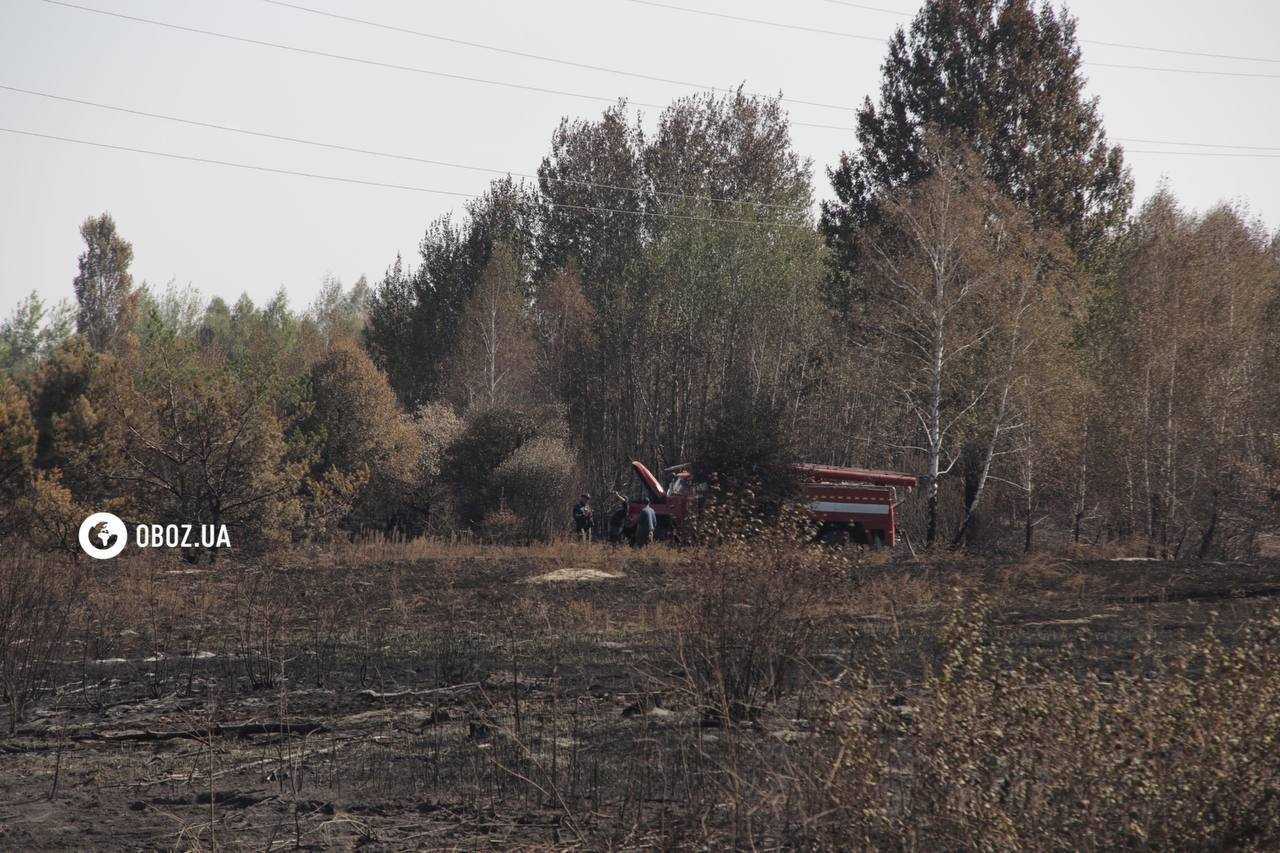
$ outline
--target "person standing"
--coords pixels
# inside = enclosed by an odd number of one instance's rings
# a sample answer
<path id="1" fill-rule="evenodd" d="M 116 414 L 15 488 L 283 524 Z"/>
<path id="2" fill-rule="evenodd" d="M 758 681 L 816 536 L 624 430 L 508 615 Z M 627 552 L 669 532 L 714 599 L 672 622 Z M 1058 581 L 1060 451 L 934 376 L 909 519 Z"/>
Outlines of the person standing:
<path id="1" fill-rule="evenodd" d="M 576 538 L 584 542 L 591 541 L 594 518 L 593 510 L 590 504 L 590 494 L 583 493 L 573 508 L 573 519 Z"/>
<path id="2" fill-rule="evenodd" d="M 651 500 L 646 498 L 637 519 L 634 541 L 634 547 L 645 547 L 653 542 L 657 526 L 657 515 L 651 504 Z"/>
<path id="3" fill-rule="evenodd" d="M 618 544 L 622 542 L 628 517 L 629 504 L 625 496 L 615 491 L 613 497 L 615 501 L 614 509 L 608 518 L 608 536 L 610 544 Z"/>

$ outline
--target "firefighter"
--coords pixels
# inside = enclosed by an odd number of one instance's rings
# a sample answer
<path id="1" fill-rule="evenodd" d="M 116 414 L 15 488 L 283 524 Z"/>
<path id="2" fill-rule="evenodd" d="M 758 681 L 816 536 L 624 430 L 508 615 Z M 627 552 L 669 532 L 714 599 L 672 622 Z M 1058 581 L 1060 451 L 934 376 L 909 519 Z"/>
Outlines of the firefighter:
<path id="1" fill-rule="evenodd" d="M 615 507 L 608 518 L 608 535 L 610 543 L 616 544 L 622 542 L 628 514 L 628 499 L 620 493 L 614 491 Z"/>
<path id="2" fill-rule="evenodd" d="M 657 525 L 657 516 L 651 505 L 650 499 L 646 498 L 638 516 L 633 544 L 638 548 L 645 547 L 653 542 Z"/>
<path id="3" fill-rule="evenodd" d="M 583 493 L 574 507 L 572 513 L 576 538 L 584 542 L 589 542 L 591 538 L 594 516 L 593 510 L 590 504 L 590 494 Z"/>

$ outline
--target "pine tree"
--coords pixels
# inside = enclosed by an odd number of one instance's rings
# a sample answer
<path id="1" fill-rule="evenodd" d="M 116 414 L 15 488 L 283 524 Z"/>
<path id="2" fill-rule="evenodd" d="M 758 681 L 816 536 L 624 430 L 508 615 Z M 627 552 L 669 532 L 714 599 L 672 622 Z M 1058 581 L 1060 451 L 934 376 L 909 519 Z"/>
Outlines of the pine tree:
<path id="1" fill-rule="evenodd" d="M 899 28 L 889 44 L 878 106 L 867 99 L 857 116 L 857 150 L 841 156 L 840 165 L 829 173 L 837 199 L 823 204 L 822 229 L 833 254 L 831 302 L 848 311 L 856 300 L 850 284 L 864 261 L 859 232 L 879 220 L 879 202 L 885 192 L 924 179 L 930 170 L 921 142 L 930 130 L 978 152 L 988 179 L 1031 212 L 1035 225 L 1060 228 L 1072 250 L 1086 259 L 1101 237 L 1124 222 L 1132 200 L 1133 185 L 1120 148 L 1108 145 L 1096 98 L 1086 98 L 1074 18 L 1045 4 L 1037 9 L 1033 0 L 929 0 L 907 31 Z"/>

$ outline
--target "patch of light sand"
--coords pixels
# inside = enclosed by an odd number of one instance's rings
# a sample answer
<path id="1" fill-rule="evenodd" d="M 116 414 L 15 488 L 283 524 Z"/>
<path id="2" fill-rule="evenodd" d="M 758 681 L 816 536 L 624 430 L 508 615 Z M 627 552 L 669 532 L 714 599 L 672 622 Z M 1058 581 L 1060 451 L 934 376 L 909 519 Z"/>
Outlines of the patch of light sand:
<path id="1" fill-rule="evenodd" d="M 544 574 L 529 578 L 528 582 L 534 583 L 555 582 L 591 582 L 623 578 L 623 574 L 614 574 L 602 571 L 598 569 L 586 567 L 564 567 Z"/>

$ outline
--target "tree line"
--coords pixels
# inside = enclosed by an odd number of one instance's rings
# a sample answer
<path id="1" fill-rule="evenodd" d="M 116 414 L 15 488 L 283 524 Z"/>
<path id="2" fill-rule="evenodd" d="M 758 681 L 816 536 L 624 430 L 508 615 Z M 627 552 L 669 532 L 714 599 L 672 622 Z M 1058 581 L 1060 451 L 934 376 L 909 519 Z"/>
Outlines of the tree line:
<path id="1" fill-rule="evenodd" d="M 468 531 L 504 541 L 547 537 L 562 529 L 575 491 L 624 489 L 630 458 L 747 476 L 788 459 L 893 468 L 923 476 L 903 515 L 913 543 L 999 550 L 1065 544 L 1133 543 L 1167 555 L 1249 554 L 1280 512 L 1280 241 L 1238 204 L 1191 213 L 1164 187 L 1137 208 L 1122 148 L 1108 142 L 1096 99 L 1086 97 L 1073 18 L 1029 0 L 931 0 L 889 43 L 880 91 L 857 111 L 854 144 L 825 174 L 834 195 L 815 212 L 814 166 L 795 152 L 781 100 L 743 92 L 678 98 L 647 128 L 623 100 L 593 119 L 562 119 L 531 183 L 502 178 L 458 213 L 430 223 L 413 259 L 396 258 L 380 281 L 347 289 L 330 280 L 306 311 L 292 311 L 283 292 L 264 306 L 201 299 L 193 289 L 133 286 L 130 247 L 107 214 L 86 220 L 73 306 L 49 310 L 33 295 L 0 328 L 0 477 L 5 532 L 49 546 L 68 545 L 86 509 L 114 508 L 143 520 L 225 523 L 261 545 L 379 530 L 408 533 Z"/>

